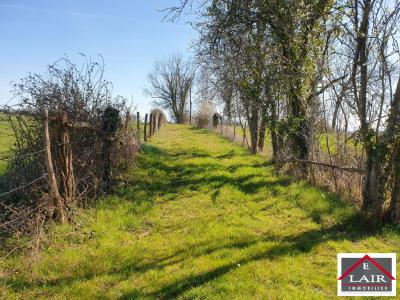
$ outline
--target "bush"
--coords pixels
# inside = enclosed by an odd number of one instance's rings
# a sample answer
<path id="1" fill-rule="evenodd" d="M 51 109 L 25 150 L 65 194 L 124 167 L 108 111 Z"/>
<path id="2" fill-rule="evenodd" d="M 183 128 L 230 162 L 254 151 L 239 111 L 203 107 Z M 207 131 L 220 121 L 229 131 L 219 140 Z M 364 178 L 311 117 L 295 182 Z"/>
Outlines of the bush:
<path id="1" fill-rule="evenodd" d="M 213 122 L 213 128 L 216 128 L 218 125 L 221 119 L 221 117 L 218 113 L 214 113 L 212 118 Z"/>
<path id="2" fill-rule="evenodd" d="M 84 205 L 90 200 L 95 198 L 109 187 L 106 177 L 106 169 L 109 168 L 109 174 L 117 175 L 132 161 L 133 155 L 138 149 L 131 126 L 125 99 L 119 96 L 112 97 L 112 84 L 103 78 L 104 67 L 102 63 L 88 61 L 79 68 L 67 59 L 63 58 L 48 67 L 47 75 L 31 74 L 12 86 L 19 103 L 6 111 L 15 113 L 7 115 L 15 142 L 1 189 L 10 190 L 24 186 L 2 202 L 12 208 L 13 214 L 0 214 L 10 220 L 19 219 L 18 224 L 27 224 L 21 216 L 16 217 L 19 213 L 32 211 L 41 214 L 42 219 L 54 218 L 56 204 L 50 200 L 50 191 L 47 179 L 44 155 L 44 141 L 43 114 L 47 109 L 50 117 L 49 123 L 52 161 L 60 195 L 64 201 L 59 206 L 70 216 L 76 204 Z M 31 213 L 24 213 L 25 219 L 33 217 Z M 71 172 L 66 174 L 66 164 Z M 67 134 L 60 136 L 60 132 L 67 132 Z M 105 158 L 107 152 L 113 155 Z M 44 180 L 36 180 L 43 176 Z"/>
<path id="3" fill-rule="evenodd" d="M 209 128 L 213 112 L 213 104 L 206 101 L 204 101 L 200 103 L 198 111 L 196 117 L 196 126 L 200 128 Z"/>

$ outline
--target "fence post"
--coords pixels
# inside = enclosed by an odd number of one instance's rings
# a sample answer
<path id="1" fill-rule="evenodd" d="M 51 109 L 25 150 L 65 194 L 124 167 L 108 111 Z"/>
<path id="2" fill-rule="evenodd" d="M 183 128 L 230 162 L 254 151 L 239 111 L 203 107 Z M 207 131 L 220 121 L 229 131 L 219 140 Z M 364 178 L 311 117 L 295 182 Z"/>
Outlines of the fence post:
<path id="1" fill-rule="evenodd" d="M 127 111 L 126 113 L 124 125 L 124 128 L 127 134 L 129 132 L 131 128 L 132 118 L 130 111 Z"/>
<path id="2" fill-rule="evenodd" d="M 151 137 L 153 133 L 152 129 L 153 121 L 153 115 L 154 114 L 150 113 L 149 128 L 149 137 Z"/>
<path id="3" fill-rule="evenodd" d="M 153 117 L 153 134 L 157 131 L 158 127 L 157 122 L 158 118 L 158 114 L 156 113 Z"/>
<path id="4" fill-rule="evenodd" d="M 161 127 L 162 119 L 162 114 L 160 113 L 158 117 L 158 129 L 162 128 Z"/>
<path id="5" fill-rule="evenodd" d="M 107 188 L 108 188 L 110 184 L 112 179 L 111 160 L 112 145 L 115 133 L 118 129 L 119 117 L 119 110 L 111 107 L 107 107 L 103 114 L 103 131 L 104 135 L 103 148 L 103 156 L 104 162 L 103 175 L 103 179 L 106 184 Z"/>
<path id="6" fill-rule="evenodd" d="M 189 122 L 191 126 L 192 123 L 192 88 L 190 88 L 189 101 Z"/>
<path id="7" fill-rule="evenodd" d="M 144 122 L 144 141 L 147 142 L 147 123 L 148 115 L 146 112 Z"/>
<path id="8" fill-rule="evenodd" d="M 66 112 L 62 112 L 59 116 L 58 120 L 59 124 L 59 135 L 58 137 L 59 145 L 57 153 L 58 153 L 58 160 L 60 164 L 61 186 L 61 191 L 62 197 L 66 204 L 74 202 L 76 188 L 74 175 L 73 168 L 72 151 L 70 143 L 70 137 L 69 132 L 67 127 L 68 121 L 68 116 Z"/>
<path id="9" fill-rule="evenodd" d="M 140 146 L 140 114 L 141 113 L 137 112 L 137 141 Z"/>
<path id="10" fill-rule="evenodd" d="M 62 199 L 59 193 L 58 187 L 52 161 L 51 148 L 51 144 L 50 140 L 48 120 L 49 120 L 48 109 L 46 108 L 44 112 L 44 121 L 43 119 L 44 127 L 44 132 L 45 154 L 45 163 L 47 171 L 47 175 L 49 183 L 50 193 L 53 203 L 56 208 L 58 216 L 60 222 L 65 223 L 66 219 L 65 218 L 63 203 Z"/>

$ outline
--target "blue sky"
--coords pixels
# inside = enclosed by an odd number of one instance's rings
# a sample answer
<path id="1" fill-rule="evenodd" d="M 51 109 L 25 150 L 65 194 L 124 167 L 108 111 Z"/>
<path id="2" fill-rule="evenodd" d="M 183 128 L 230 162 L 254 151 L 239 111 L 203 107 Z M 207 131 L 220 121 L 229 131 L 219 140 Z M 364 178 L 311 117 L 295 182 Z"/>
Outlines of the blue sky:
<path id="1" fill-rule="evenodd" d="M 147 75 L 156 59 L 178 52 L 190 56 L 190 46 L 195 34 L 192 28 L 182 20 L 176 23 L 163 22 L 163 14 L 158 10 L 176 4 L 178 0 L 48 0 L 0 0 L 0 104 L 4 104 L 11 97 L 10 86 L 10 81 L 17 81 L 29 72 L 44 73 L 48 64 L 66 55 L 74 62 L 80 64 L 84 60 L 78 53 L 83 53 L 87 56 L 95 58 L 97 53 L 103 55 L 105 62 L 105 78 L 114 84 L 114 95 L 119 94 L 129 99 L 133 98 L 133 103 L 138 105 L 138 109 L 142 112 L 148 111 L 151 107 L 151 100 L 143 96 L 143 88 L 147 86 Z"/>

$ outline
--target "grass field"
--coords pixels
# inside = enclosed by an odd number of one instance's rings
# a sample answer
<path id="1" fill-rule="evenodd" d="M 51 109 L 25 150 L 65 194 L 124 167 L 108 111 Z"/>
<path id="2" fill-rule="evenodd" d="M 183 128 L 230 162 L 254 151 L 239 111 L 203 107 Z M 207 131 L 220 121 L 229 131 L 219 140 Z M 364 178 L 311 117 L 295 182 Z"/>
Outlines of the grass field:
<path id="1" fill-rule="evenodd" d="M 0 115 L 0 175 L 4 173 L 7 165 L 7 161 L 3 159 L 4 157 L 9 156 L 9 152 L 14 142 L 14 140 L 12 136 L 11 135 L 11 129 L 9 124 L 5 117 L 1 112 Z"/>
<path id="2" fill-rule="evenodd" d="M 400 245 L 400 232 L 388 227 L 374 228 L 361 217 L 355 210 L 332 195 L 301 182 L 294 182 L 290 178 L 274 175 L 272 166 L 260 156 L 252 156 L 244 149 L 213 133 L 180 125 L 167 125 L 154 136 L 137 158 L 137 167 L 130 172 L 126 183 L 117 188 L 114 195 L 103 198 L 96 206 L 78 214 L 75 225 L 54 225 L 43 238 L 43 249 L 32 264 L 28 255 L 17 254 L 0 262 L 0 298 L 13 299 L 239 299 L 323 299 L 336 297 L 336 256 L 338 252 L 396 252 Z"/>

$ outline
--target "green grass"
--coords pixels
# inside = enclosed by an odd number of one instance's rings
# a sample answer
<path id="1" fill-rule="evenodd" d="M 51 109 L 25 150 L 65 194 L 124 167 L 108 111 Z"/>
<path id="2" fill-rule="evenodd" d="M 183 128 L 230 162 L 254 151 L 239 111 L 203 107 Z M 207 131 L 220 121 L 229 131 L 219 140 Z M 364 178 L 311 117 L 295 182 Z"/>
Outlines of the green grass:
<path id="1" fill-rule="evenodd" d="M 11 148 L 14 142 L 14 138 L 11 135 L 12 133 L 9 122 L 7 121 L 6 116 L 2 113 L 0 113 L 0 174 L 4 174 L 5 171 L 7 166 L 7 161 L 2 159 L 1 158 L 7 157 L 10 153 Z"/>
<path id="2" fill-rule="evenodd" d="M 322 152 L 328 153 L 328 148 L 331 155 L 336 155 L 338 151 L 338 145 L 337 147 L 338 141 L 343 147 L 345 137 L 344 134 L 343 133 L 339 134 L 340 140 L 339 142 L 335 133 L 323 133 L 319 135 L 319 141 L 321 148 Z M 346 137 L 348 139 L 346 142 L 347 151 L 353 154 L 354 157 L 360 157 L 362 154 L 363 149 L 361 143 L 356 143 L 356 141 L 352 138 Z"/>
<path id="3" fill-rule="evenodd" d="M 250 129 L 247 127 L 245 131 L 247 140 L 248 141 L 243 143 L 243 133 L 244 131 L 240 125 L 238 125 L 235 129 L 236 135 L 235 139 L 235 143 L 239 144 L 245 147 L 251 146 L 251 142 Z M 259 151 L 259 154 L 268 159 L 272 159 L 272 146 L 271 135 L 267 128 L 265 133 L 264 150 L 260 153 Z M 224 125 L 224 134 L 222 135 L 226 136 L 227 127 L 228 128 L 229 128 L 228 138 L 232 138 L 234 129 L 234 125 Z M 220 133 L 220 125 L 218 128 L 214 130 L 216 133 Z"/>
<path id="4" fill-rule="evenodd" d="M 395 252 L 399 249 L 400 239 L 398 232 L 389 228 L 375 228 L 366 223 L 355 210 L 332 195 L 301 182 L 294 182 L 290 178 L 274 175 L 272 166 L 260 156 L 252 156 L 242 147 L 233 144 L 216 134 L 182 125 L 166 125 L 143 149 L 137 160 L 137 167 L 131 171 L 125 183 L 118 187 L 114 195 L 103 198 L 96 206 L 78 214 L 75 225 L 54 225 L 44 237 L 42 252 L 31 265 L 29 255 L 15 254 L 0 264 L 0 298 L 11 299 L 116 299 L 306 299 L 336 298 L 336 256 L 338 252 Z"/>

